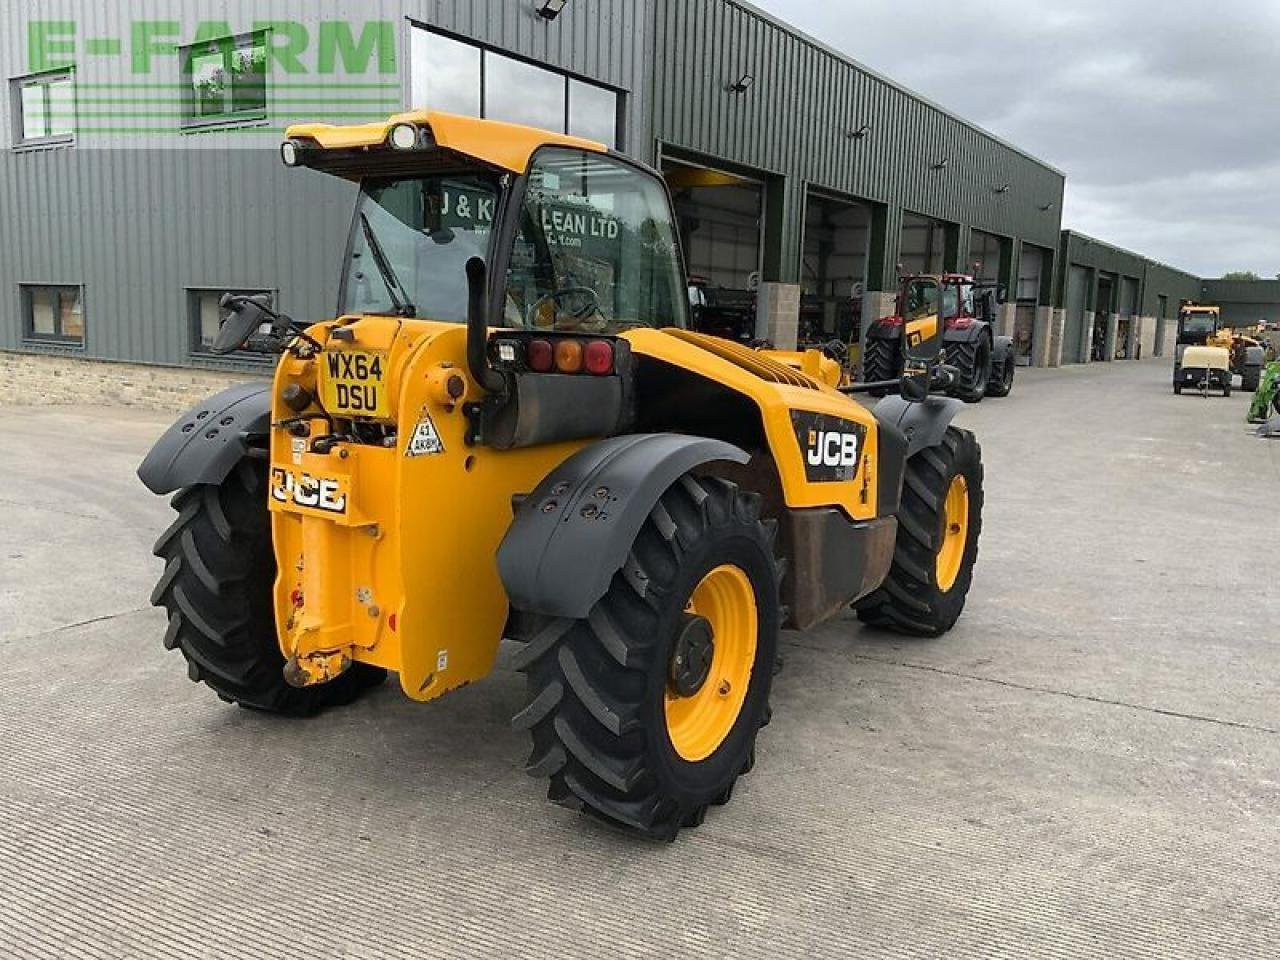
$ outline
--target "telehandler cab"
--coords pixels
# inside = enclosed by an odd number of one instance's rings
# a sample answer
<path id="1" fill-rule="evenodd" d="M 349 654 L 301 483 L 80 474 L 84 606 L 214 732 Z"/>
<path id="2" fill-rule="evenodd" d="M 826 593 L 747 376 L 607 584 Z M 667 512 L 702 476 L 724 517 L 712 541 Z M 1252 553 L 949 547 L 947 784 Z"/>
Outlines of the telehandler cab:
<path id="1" fill-rule="evenodd" d="M 551 799 L 646 836 L 669 839 L 729 798 L 736 779 L 754 765 L 757 730 L 767 723 L 780 628 L 808 629 L 853 605 L 864 622 L 931 637 L 951 629 L 964 607 L 977 551 L 983 501 L 981 453 L 973 435 L 950 425 L 959 402 L 928 394 L 949 377 L 939 365 L 938 282 L 920 280 L 917 314 L 904 323 L 902 393 L 867 409 L 838 387 L 839 368 L 816 355 L 803 372 L 763 352 L 688 331 L 686 282 L 669 198 L 660 175 L 595 143 L 494 122 L 415 111 L 370 126 L 294 126 L 282 150 L 284 161 L 359 184 L 338 318 L 304 327 L 253 298 L 229 297 L 217 349 L 230 352 L 252 342 L 281 353 L 273 385 L 244 384 L 208 399 L 170 427 L 138 470 L 155 494 L 173 493 L 178 518 L 155 546 L 166 566 L 152 598 L 169 612 L 165 645 L 184 654 L 190 677 L 244 707 L 300 716 L 352 700 L 393 670 L 406 696 L 426 702 L 490 673 L 502 637 L 521 642 L 514 665 L 527 675 L 528 700 L 513 722 L 532 736 L 528 773 L 548 780 Z"/>

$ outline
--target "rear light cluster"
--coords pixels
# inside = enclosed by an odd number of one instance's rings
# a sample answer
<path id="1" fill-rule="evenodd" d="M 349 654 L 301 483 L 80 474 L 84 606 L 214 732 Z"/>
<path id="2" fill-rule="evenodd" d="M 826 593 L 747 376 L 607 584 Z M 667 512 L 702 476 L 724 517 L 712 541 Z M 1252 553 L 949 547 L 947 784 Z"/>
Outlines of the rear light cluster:
<path id="1" fill-rule="evenodd" d="M 576 338 L 566 338 L 555 340 L 537 338 L 527 342 L 525 361 L 530 370 L 539 373 L 557 372 L 564 374 L 586 373 L 597 376 L 609 375 L 614 372 L 615 360 L 615 348 L 609 340 L 583 340 Z"/>
<path id="2" fill-rule="evenodd" d="M 885 326 L 890 327 L 898 327 L 903 325 L 905 319 L 901 316 L 890 316 L 882 319 L 881 323 Z"/>
<path id="3" fill-rule="evenodd" d="M 945 325 L 947 329 L 954 330 L 965 330 L 971 328 L 976 321 L 975 318 L 967 317 L 954 317 L 947 320 Z"/>

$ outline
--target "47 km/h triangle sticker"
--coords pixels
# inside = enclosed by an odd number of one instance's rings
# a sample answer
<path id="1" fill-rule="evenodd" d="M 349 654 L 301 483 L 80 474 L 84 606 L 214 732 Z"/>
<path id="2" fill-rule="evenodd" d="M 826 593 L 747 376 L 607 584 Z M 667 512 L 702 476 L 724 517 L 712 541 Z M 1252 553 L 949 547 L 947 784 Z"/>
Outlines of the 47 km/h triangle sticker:
<path id="1" fill-rule="evenodd" d="M 407 446 L 405 456 L 411 458 L 440 454 L 445 451 L 442 440 L 428 412 L 424 410 L 420 419 Z"/>

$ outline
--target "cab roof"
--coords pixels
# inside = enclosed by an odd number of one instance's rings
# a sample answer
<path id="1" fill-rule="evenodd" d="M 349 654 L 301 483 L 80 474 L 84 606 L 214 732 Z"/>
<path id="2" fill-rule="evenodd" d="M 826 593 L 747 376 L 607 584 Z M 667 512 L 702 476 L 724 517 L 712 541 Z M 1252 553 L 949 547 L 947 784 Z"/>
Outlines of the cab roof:
<path id="1" fill-rule="evenodd" d="M 495 168 L 519 174 L 527 171 L 532 153 L 543 146 L 560 146 L 601 153 L 609 152 L 605 144 L 525 126 L 434 111 L 419 110 L 393 115 L 385 121 L 356 125 L 304 124 L 290 126 L 285 133 L 289 140 L 309 141 L 325 151 L 341 151 L 347 155 L 384 148 L 390 150 L 388 139 L 393 128 L 403 124 L 410 124 L 429 131 L 436 145 L 455 154 L 475 159 Z"/>

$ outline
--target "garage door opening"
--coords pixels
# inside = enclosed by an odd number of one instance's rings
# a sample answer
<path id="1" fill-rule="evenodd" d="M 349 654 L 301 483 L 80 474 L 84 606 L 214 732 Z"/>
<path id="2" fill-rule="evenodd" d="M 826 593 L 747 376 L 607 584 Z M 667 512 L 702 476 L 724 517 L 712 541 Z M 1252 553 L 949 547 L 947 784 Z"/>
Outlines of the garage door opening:
<path id="1" fill-rule="evenodd" d="M 1001 258 L 1002 238 L 982 231 L 975 230 L 971 233 L 968 271 L 978 282 L 993 283 L 998 282 Z"/>
<path id="2" fill-rule="evenodd" d="M 1035 320 L 1042 290 L 1045 252 L 1040 248 L 1024 243 L 1019 259 L 1014 328 L 1014 344 L 1017 364 L 1027 366 L 1031 365 L 1035 350 Z"/>
<path id="3" fill-rule="evenodd" d="M 806 199 L 804 242 L 801 266 L 802 291 L 799 342 L 805 346 L 819 345 L 837 339 L 846 344 L 856 344 L 861 336 L 863 295 L 865 290 L 870 235 L 871 211 L 864 205 L 810 192 Z"/>
<path id="4" fill-rule="evenodd" d="M 944 271 L 946 240 L 946 225 L 939 221 L 911 213 L 905 213 L 900 238 L 900 251 L 899 258 L 902 274 L 938 274 Z"/>
<path id="5" fill-rule="evenodd" d="M 1110 314 L 1115 311 L 1115 278 L 1104 275 L 1099 277 L 1095 312 L 1092 330 L 1091 349 L 1091 360 L 1101 361 L 1106 359 L 1106 335 Z"/>
<path id="6" fill-rule="evenodd" d="M 693 329 L 736 340 L 749 341 L 755 338 L 755 299 L 760 280 L 763 249 L 762 237 L 765 205 L 764 182 L 729 172 L 665 158 L 662 171 L 671 191 L 689 274 Z"/>

